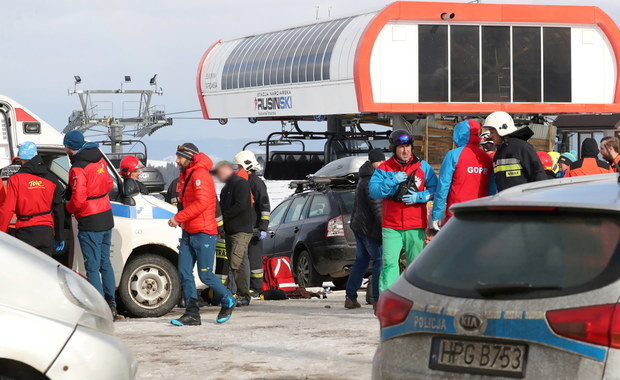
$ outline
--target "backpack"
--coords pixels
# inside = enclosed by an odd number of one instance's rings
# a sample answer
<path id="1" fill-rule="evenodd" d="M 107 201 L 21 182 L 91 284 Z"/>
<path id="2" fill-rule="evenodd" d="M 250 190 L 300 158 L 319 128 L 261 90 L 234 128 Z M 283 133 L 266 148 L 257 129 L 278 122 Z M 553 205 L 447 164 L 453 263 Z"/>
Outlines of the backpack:
<path id="1" fill-rule="evenodd" d="M 279 289 L 285 291 L 292 291 L 298 288 L 292 274 L 290 259 L 289 257 L 263 257 L 263 280 L 262 291 L 267 291 L 273 289 Z"/>

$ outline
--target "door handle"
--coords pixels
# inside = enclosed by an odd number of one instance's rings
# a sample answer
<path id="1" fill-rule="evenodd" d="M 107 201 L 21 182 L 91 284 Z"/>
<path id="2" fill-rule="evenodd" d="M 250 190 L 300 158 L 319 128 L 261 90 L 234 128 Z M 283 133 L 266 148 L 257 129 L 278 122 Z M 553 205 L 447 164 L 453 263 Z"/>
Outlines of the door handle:
<path id="1" fill-rule="evenodd" d="M 268 231 L 269 234 L 272 239 L 275 235 L 275 232 L 273 231 Z"/>
<path id="2" fill-rule="evenodd" d="M 295 233 L 299 232 L 300 228 L 299 227 L 295 227 L 293 231 Z"/>

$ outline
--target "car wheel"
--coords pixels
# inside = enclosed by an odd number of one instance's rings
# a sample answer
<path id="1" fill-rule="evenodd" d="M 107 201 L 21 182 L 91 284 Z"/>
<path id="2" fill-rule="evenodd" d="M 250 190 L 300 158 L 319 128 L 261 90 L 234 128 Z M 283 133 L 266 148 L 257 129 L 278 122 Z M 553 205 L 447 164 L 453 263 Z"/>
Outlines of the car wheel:
<path id="1" fill-rule="evenodd" d="M 296 261 L 296 268 L 297 282 L 300 287 L 316 287 L 322 285 L 322 276 L 315 270 L 311 260 L 310 254 L 305 250 L 300 252 L 298 257 Z"/>
<path id="2" fill-rule="evenodd" d="M 7 359 L 0 359 L 0 379 L 15 380 L 25 379 L 32 380 L 47 380 L 48 377 L 26 364 L 19 362 Z"/>
<path id="3" fill-rule="evenodd" d="M 334 285 L 336 290 L 339 290 L 346 289 L 347 284 L 349 276 L 345 276 L 345 277 L 333 278 L 331 280 Z"/>
<path id="4" fill-rule="evenodd" d="M 135 317 L 160 317 L 171 311 L 177 303 L 180 297 L 180 281 L 177 269 L 171 262 L 162 256 L 151 254 L 143 254 L 132 260 L 125 266 L 119 288 L 120 299 L 126 311 Z"/>

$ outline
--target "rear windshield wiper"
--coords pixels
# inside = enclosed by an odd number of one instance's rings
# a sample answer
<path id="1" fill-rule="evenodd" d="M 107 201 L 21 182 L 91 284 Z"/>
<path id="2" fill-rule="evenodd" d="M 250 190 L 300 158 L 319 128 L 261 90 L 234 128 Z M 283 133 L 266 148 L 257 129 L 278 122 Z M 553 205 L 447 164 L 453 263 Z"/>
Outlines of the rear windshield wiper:
<path id="1" fill-rule="evenodd" d="M 477 282 L 475 289 L 478 293 L 484 297 L 488 297 L 500 294 L 509 294 L 526 293 L 538 291 L 553 290 L 561 290 L 562 288 L 558 286 L 544 285 L 540 286 L 527 283 L 489 283 Z"/>

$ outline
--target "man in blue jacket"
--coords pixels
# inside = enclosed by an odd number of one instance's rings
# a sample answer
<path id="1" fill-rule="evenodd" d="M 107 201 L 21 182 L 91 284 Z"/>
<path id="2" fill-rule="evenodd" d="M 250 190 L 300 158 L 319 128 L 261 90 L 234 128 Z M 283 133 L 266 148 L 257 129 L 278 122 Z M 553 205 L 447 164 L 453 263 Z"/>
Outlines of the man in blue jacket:
<path id="1" fill-rule="evenodd" d="M 427 203 L 432 200 L 437 186 L 437 177 L 432 167 L 426 162 L 416 157 L 413 151 L 413 137 L 406 130 L 395 130 L 390 136 L 389 140 L 393 156 L 378 167 L 372 176 L 369 185 L 369 191 L 372 198 L 383 200 L 382 209 L 382 223 L 383 265 L 381 273 L 379 286 L 382 293 L 400 276 L 400 269 L 399 264 L 401 250 L 405 248 L 407 266 L 415 259 L 424 247 L 425 231 L 428 226 Z"/>

